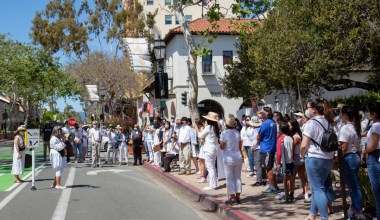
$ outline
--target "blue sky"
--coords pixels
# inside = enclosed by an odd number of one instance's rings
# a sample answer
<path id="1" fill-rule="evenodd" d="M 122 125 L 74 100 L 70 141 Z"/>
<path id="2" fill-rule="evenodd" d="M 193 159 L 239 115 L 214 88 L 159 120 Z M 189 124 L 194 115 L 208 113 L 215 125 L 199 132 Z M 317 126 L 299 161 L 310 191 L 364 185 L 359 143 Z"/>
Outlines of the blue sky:
<path id="1" fill-rule="evenodd" d="M 49 0 L 2 0 L 0 8 L 0 33 L 4 34 L 8 34 L 11 39 L 19 41 L 25 43 L 31 43 L 31 39 L 29 35 L 31 31 L 32 23 L 36 11 L 39 11 L 44 9 Z M 67 100 L 67 103 L 69 103 L 73 106 L 76 111 L 83 111 L 81 105 L 80 107 L 79 101 Z M 66 105 L 65 100 L 61 99 L 57 101 L 57 106 L 62 112 Z M 60 56 L 61 63 L 65 64 L 64 63 L 68 61 L 64 56 Z"/>

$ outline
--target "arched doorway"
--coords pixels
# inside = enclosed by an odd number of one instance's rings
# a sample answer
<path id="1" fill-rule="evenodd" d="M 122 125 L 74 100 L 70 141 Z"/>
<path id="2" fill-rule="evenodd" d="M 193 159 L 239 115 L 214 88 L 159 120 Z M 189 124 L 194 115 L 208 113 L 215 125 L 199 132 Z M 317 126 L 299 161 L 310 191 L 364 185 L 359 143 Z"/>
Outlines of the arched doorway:
<path id="1" fill-rule="evenodd" d="M 198 106 L 199 112 L 199 113 L 201 116 L 206 115 L 209 111 L 214 112 L 219 114 L 219 118 L 224 118 L 224 111 L 222 106 L 217 102 L 213 100 L 204 100 L 198 103 L 199 107 Z"/>

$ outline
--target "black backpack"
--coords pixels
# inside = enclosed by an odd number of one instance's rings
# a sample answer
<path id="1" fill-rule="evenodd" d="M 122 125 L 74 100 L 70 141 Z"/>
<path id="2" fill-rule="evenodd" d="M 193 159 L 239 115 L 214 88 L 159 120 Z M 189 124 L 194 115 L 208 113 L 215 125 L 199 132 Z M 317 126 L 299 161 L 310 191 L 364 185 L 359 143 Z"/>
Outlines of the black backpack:
<path id="1" fill-rule="evenodd" d="M 322 151 L 326 152 L 330 152 L 337 151 L 338 149 L 339 144 L 338 142 L 338 138 L 336 134 L 333 129 L 333 128 L 330 127 L 330 125 L 329 123 L 327 130 L 318 120 L 314 119 L 311 119 L 319 123 L 321 125 L 324 130 L 324 132 L 322 138 L 321 144 L 317 143 L 315 140 L 311 139 L 314 143 L 320 147 Z"/>

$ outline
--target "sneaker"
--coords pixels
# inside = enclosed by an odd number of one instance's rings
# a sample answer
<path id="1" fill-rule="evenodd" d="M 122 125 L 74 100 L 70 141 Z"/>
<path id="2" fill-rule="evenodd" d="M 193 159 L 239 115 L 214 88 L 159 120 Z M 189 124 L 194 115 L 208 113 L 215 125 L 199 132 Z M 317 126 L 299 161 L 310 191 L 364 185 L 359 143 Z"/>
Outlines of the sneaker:
<path id="1" fill-rule="evenodd" d="M 257 182 L 253 184 L 251 185 L 253 186 L 262 186 L 262 183 L 258 182 Z"/>
<path id="2" fill-rule="evenodd" d="M 207 182 L 205 178 L 203 177 L 197 182 L 200 183 L 206 183 Z"/>
<path id="3" fill-rule="evenodd" d="M 306 199 L 304 199 L 304 203 L 311 203 L 311 198 L 310 197 Z"/>
<path id="4" fill-rule="evenodd" d="M 247 178 L 249 178 L 254 177 L 254 173 L 253 172 L 249 172 L 251 173 L 247 174 Z"/>
<path id="5" fill-rule="evenodd" d="M 214 190 L 216 189 L 209 186 L 206 187 L 204 187 L 203 190 L 207 191 Z"/>
<path id="6" fill-rule="evenodd" d="M 277 200 L 284 200 L 285 198 L 285 194 L 286 193 L 282 192 L 274 198 Z"/>
<path id="7" fill-rule="evenodd" d="M 269 187 L 267 190 L 263 191 L 262 190 L 262 194 L 275 194 L 279 192 L 279 190 L 278 189 Z"/>
<path id="8" fill-rule="evenodd" d="M 54 188 L 59 189 L 66 189 L 68 187 L 62 186 L 57 186 Z"/>

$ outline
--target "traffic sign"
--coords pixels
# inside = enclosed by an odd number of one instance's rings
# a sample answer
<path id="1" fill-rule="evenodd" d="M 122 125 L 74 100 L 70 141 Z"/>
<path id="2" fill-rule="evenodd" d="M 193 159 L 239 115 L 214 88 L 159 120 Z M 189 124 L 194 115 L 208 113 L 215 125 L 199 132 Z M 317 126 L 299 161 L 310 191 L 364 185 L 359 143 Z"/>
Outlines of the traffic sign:
<path id="1" fill-rule="evenodd" d="M 27 148 L 35 148 L 40 146 L 40 133 L 39 129 L 28 129 L 27 132 Z"/>
<path id="2" fill-rule="evenodd" d="M 72 128 L 76 123 L 76 119 L 74 118 L 70 118 L 68 119 L 68 123 Z"/>

